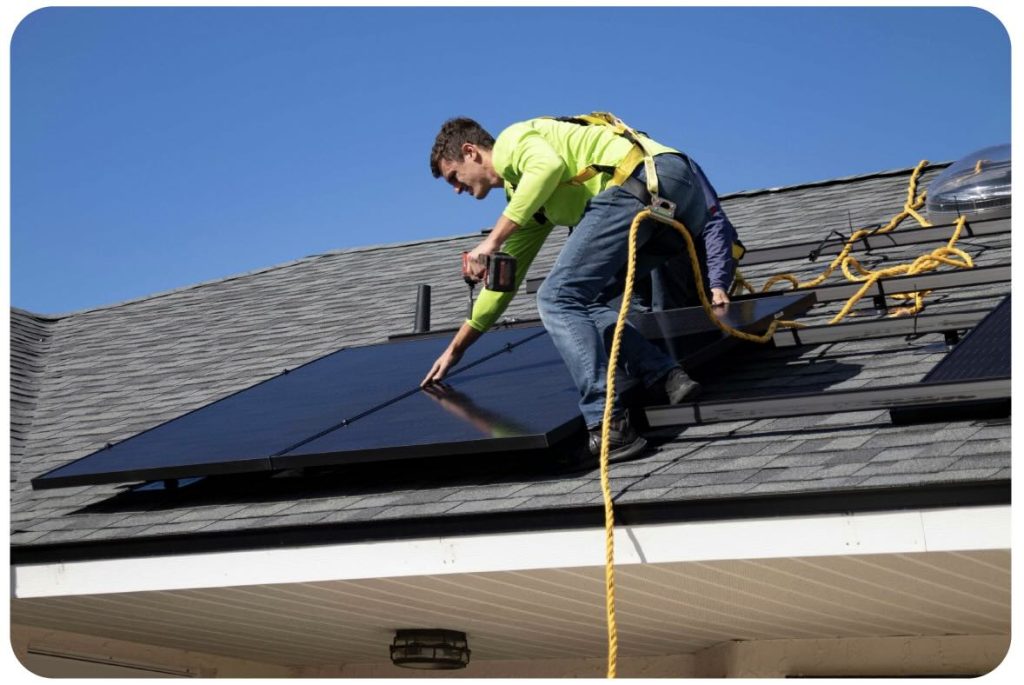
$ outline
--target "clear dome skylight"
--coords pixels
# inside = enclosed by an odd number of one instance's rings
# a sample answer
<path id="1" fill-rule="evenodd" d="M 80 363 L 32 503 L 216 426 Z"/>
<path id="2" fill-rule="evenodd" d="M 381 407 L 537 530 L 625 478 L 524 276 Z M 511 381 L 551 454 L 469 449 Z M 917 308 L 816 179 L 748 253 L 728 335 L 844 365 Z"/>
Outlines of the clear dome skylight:
<path id="1" fill-rule="evenodd" d="M 1010 217 L 1011 203 L 1011 145 L 1005 144 L 982 149 L 955 162 L 931 182 L 927 190 L 926 211 L 930 220 L 937 224 L 953 223 L 961 214 L 972 220 Z"/>

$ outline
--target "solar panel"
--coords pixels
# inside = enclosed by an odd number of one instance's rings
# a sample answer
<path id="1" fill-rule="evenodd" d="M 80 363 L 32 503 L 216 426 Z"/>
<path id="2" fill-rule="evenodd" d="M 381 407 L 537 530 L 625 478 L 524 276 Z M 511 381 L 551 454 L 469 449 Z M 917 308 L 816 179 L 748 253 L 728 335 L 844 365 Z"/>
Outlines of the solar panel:
<path id="1" fill-rule="evenodd" d="M 273 468 L 270 458 L 319 433 L 407 392 L 412 392 L 449 341 L 431 338 L 340 350 L 127 439 L 34 479 L 33 486 L 39 488 L 86 484 L 187 477 L 268 470 Z M 461 366 L 465 366 L 540 333 L 537 329 L 499 330 L 482 337 L 468 352 Z"/>
<path id="2" fill-rule="evenodd" d="M 631 323 L 647 338 L 653 340 L 673 338 L 709 332 L 719 332 L 718 327 L 710 320 L 701 306 L 644 313 L 631 317 Z M 767 324 L 780 312 L 798 303 L 814 304 L 813 296 L 802 293 L 776 295 L 757 299 L 731 302 L 727 306 L 715 308 L 716 314 L 721 322 L 733 327 L 742 329 L 767 328 Z M 806 306 L 799 311 L 805 311 Z"/>
<path id="3" fill-rule="evenodd" d="M 448 337 L 428 337 L 340 350 L 229 396 L 33 479 L 34 488 L 146 480 L 165 480 L 376 460 L 497 452 L 549 446 L 583 426 L 578 409 L 578 393 L 561 358 L 542 326 L 493 330 L 475 343 L 443 387 L 421 390 L 417 384 L 448 343 Z M 813 295 L 772 297 L 733 306 L 723 316 L 732 324 L 747 330 L 762 328 L 780 311 L 792 316 L 794 306 L 801 311 L 813 303 Z M 713 354 L 726 339 L 705 320 L 685 311 L 656 318 L 663 323 L 685 321 L 718 341 L 706 349 L 688 350 L 684 362 Z M 667 341 L 693 340 L 674 329 Z"/>
<path id="4" fill-rule="evenodd" d="M 1011 300 L 1009 294 L 953 348 L 922 380 L 921 384 L 998 379 L 1009 379 L 1011 374 Z M 895 423 L 990 416 L 1005 416 L 1009 414 L 1010 399 L 956 403 L 942 403 L 938 397 L 935 403 L 890 409 L 890 419 Z"/>
<path id="5" fill-rule="evenodd" d="M 416 392 L 272 459 L 276 468 L 337 464 L 388 458 L 424 457 L 547 447 L 583 426 L 578 407 L 578 392 L 549 336 L 543 334 L 529 339 L 511 350 L 451 378 L 445 387 Z"/>
<path id="6" fill-rule="evenodd" d="M 1009 378 L 1011 371 L 1011 301 L 1009 295 L 965 336 L 961 342 L 926 375 L 922 382 L 938 382 L 962 380 L 977 380 L 991 378 Z"/>
<path id="7" fill-rule="evenodd" d="M 737 339 L 724 333 L 710 321 L 702 307 L 698 306 L 655 312 L 644 313 L 631 317 L 631 321 L 642 334 L 664 350 L 689 371 L 694 369 L 721 355 L 737 343 Z M 791 293 L 731 302 L 725 307 L 715 308 L 715 312 L 721 322 L 735 329 L 754 334 L 765 332 L 775 318 L 793 318 L 807 311 L 816 302 L 814 293 Z"/>

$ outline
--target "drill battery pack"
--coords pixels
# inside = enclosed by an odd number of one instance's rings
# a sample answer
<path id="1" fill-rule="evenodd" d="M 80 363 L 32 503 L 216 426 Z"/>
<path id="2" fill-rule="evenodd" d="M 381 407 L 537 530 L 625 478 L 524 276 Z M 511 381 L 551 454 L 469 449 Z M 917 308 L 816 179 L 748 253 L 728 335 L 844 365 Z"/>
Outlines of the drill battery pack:
<path id="1" fill-rule="evenodd" d="M 513 256 L 506 253 L 499 252 L 487 258 L 483 281 L 487 289 L 498 292 L 510 292 L 515 289 L 516 275 L 516 260 Z M 470 284 L 475 282 L 469 268 L 469 252 L 462 252 L 462 270 L 464 278 Z"/>

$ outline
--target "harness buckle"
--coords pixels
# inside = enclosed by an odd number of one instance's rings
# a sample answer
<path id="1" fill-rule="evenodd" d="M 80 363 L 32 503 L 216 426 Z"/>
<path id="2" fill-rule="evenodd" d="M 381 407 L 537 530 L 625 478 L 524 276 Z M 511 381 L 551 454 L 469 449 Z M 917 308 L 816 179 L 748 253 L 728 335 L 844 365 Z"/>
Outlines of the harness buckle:
<path id="1" fill-rule="evenodd" d="M 649 207 L 653 217 L 666 223 L 674 221 L 674 217 L 676 209 L 676 203 L 653 194 Z"/>

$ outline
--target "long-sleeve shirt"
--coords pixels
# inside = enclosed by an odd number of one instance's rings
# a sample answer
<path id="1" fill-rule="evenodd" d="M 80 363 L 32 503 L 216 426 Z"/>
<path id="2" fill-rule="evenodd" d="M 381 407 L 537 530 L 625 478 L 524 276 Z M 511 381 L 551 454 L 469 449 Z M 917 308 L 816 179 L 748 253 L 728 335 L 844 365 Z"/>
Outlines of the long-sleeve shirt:
<path id="1" fill-rule="evenodd" d="M 520 285 L 539 250 L 555 225 L 574 226 L 581 220 L 587 201 L 607 188 L 612 177 L 607 174 L 598 174 L 579 185 L 568 185 L 568 181 L 590 165 L 617 167 L 632 149 L 633 144 L 607 127 L 596 125 L 587 126 L 543 118 L 512 124 L 498 135 L 492 151 L 492 164 L 503 179 L 509 203 L 502 214 L 520 227 L 504 242 L 503 250 L 517 258 L 516 290 Z M 515 292 L 500 293 L 484 289 L 475 303 L 472 316 L 467 322 L 475 330 L 483 332 L 490 328 L 507 307 Z M 645 138 L 653 154 L 674 153 L 678 151 Z"/>
<path id="2" fill-rule="evenodd" d="M 736 265 L 732 252 L 732 246 L 738 239 L 737 231 L 723 210 L 716 192 L 697 163 L 690 159 L 690 166 L 698 181 L 705 199 L 710 218 L 703 228 L 702 238 L 705 246 L 708 282 L 708 287 L 728 290 L 734 278 Z"/>

